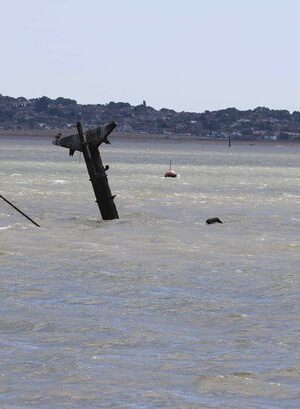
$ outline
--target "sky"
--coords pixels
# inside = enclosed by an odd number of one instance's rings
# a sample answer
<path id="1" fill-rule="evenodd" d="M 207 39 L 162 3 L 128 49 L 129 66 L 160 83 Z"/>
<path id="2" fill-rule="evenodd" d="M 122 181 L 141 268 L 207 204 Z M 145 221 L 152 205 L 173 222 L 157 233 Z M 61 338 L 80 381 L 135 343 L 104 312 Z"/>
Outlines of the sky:
<path id="1" fill-rule="evenodd" d="M 143 100 L 155 109 L 168 108 L 178 111 L 200 112 L 233 107 L 240 109 L 253 109 L 259 105 L 275 109 L 300 110 L 300 0 L 33 0 L 0 0 L 1 10 L 0 33 L 1 58 L 0 71 L 1 84 L 0 93 L 8 96 L 32 98 L 47 96 L 51 98 L 63 97 L 76 99 L 78 103 L 105 104 L 111 101 L 128 102 L 132 105 L 141 104 Z"/>

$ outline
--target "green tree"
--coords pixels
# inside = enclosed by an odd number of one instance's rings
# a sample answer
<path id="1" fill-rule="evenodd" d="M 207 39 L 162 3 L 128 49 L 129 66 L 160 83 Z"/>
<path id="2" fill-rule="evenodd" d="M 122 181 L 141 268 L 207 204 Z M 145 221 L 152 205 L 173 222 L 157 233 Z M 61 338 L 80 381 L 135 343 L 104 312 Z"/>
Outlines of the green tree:
<path id="1" fill-rule="evenodd" d="M 50 103 L 51 103 L 51 99 L 45 96 L 41 96 L 43 97 L 37 99 L 35 102 L 35 110 L 38 112 L 43 112 L 47 111 Z"/>

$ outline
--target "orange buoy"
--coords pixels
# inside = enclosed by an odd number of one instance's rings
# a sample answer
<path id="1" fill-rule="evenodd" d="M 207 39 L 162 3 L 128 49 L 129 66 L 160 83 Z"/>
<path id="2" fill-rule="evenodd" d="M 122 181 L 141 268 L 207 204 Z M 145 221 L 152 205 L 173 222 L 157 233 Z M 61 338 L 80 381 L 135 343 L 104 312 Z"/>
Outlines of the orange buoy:
<path id="1" fill-rule="evenodd" d="M 178 176 L 177 175 L 175 171 L 171 169 L 171 159 L 170 162 L 170 168 L 167 172 L 166 170 L 165 177 L 170 177 L 174 178 Z"/>

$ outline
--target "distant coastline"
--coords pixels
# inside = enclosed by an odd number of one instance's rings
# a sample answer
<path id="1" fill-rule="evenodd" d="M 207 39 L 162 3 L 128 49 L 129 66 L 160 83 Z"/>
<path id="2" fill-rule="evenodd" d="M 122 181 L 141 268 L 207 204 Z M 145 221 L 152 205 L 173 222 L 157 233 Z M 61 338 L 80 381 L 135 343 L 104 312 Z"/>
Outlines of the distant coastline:
<path id="1" fill-rule="evenodd" d="M 216 141 L 212 138 L 203 138 L 196 136 L 191 136 L 175 134 L 171 135 L 146 133 L 130 132 L 120 132 L 114 131 L 110 136 L 111 140 L 116 139 L 118 140 L 122 139 L 139 140 L 152 140 L 150 141 L 159 140 L 163 140 L 186 141 L 190 140 L 193 141 Z M 77 133 L 77 131 L 74 127 L 74 129 L 70 129 L 32 130 L 14 130 L 0 131 L 0 138 L 33 138 L 50 139 L 54 138 L 57 133 L 61 133 L 63 135 L 69 135 Z"/>
<path id="2" fill-rule="evenodd" d="M 152 138 L 191 140 L 216 140 L 249 141 L 291 141 L 300 142 L 300 111 L 277 110 L 264 107 L 259 107 L 242 111 L 233 107 L 214 111 L 194 112 L 177 112 L 171 109 L 165 108 L 157 110 L 150 106 L 144 100 L 141 105 L 133 106 L 125 102 L 110 102 L 106 104 L 78 104 L 76 100 L 60 97 L 53 99 L 46 97 L 27 99 L 23 97 L 14 98 L 0 94 L 0 130 L 7 136 L 12 134 L 17 135 L 22 131 L 22 135 L 45 137 L 54 134 L 56 130 L 63 130 L 63 132 L 73 132 L 76 122 L 80 121 L 85 129 L 90 129 L 112 121 L 117 122 L 117 130 L 113 133 L 119 133 L 123 138 L 130 134 L 143 139 L 148 135 Z"/>
<path id="3" fill-rule="evenodd" d="M 161 142 L 166 141 L 181 142 L 191 142 L 215 144 L 228 146 L 228 139 L 218 139 L 210 137 L 205 138 L 205 137 L 181 135 L 175 134 L 171 135 L 157 134 L 137 133 L 127 132 L 129 133 L 117 132 L 113 132 L 110 137 L 111 141 L 117 141 L 124 140 L 140 142 Z M 31 130 L 7 131 L 0 131 L 0 139 L 17 139 L 21 140 L 32 139 L 47 139 L 52 140 L 55 136 L 59 132 L 66 136 L 76 132 L 76 128 L 72 129 Z M 300 141 L 290 140 L 257 140 L 236 140 L 232 141 L 232 146 L 237 145 L 291 145 L 300 146 Z"/>

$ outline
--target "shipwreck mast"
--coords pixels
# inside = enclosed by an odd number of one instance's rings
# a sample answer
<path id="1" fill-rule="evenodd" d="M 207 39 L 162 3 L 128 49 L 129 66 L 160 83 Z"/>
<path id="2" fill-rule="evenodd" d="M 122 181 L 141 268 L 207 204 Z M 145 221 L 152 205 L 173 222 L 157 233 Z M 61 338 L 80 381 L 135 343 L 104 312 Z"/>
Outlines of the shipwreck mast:
<path id="1" fill-rule="evenodd" d="M 108 182 L 106 171 L 103 165 L 98 147 L 93 145 L 89 144 L 83 131 L 81 123 L 77 121 L 77 129 L 81 143 L 83 155 L 86 163 L 87 168 L 93 188 L 98 206 L 103 220 L 110 220 L 119 218 L 117 210 L 114 201 L 115 196 L 112 195 Z"/>
<path id="2" fill-rule="evenodd" d="M 76 150 L 77 151 L 83 152 L 84 158 L 96 198 L 96 202 L 99 208 L 103 220 L 111 220 L 119 218 L 117 210 L 114 201 L 114 197 L 111 193 L 106 172 L 109 168 L 108 165 L 104 167 L 102 161 L 99 150 L 99 147 L 103 142 L 109 144 L 107 137 L 116 126 L 115 121 L 84 132 L 81 123 L 78 121 L 76 125 L 78 133 L 73 135 L 63 136 L 59 133 L 56 136 L 52 143 L 69 149 L 69 155 L 72 156 Z"/>

